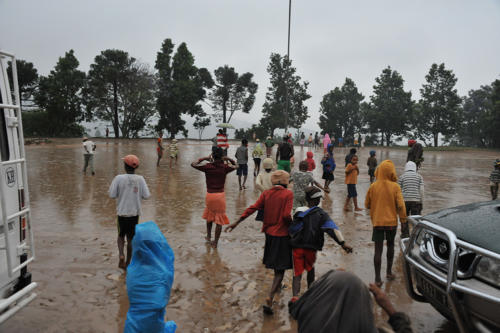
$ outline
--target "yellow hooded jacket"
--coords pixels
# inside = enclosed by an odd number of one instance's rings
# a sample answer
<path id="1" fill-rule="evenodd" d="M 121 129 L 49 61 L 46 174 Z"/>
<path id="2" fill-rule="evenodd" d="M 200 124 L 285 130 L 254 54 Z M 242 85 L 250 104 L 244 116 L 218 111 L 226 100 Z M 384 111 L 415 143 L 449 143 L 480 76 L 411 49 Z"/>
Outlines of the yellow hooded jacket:
<path id="1" fill-rule="evenodd" d="M 397 179 L 395 167 L 392 161 L 388 160 L 384 160 L 377 168 L 375 172 L 376 181 L 370 186 L 365 199 L 365 207 L 370 210 L 371 221 L 374 227 L 385 226 L 397 226 L 398 222 L 397 217 L 398 214 L 402 223 L 406 223 L 406 209 L 400 186 L 396 183 Z"/>

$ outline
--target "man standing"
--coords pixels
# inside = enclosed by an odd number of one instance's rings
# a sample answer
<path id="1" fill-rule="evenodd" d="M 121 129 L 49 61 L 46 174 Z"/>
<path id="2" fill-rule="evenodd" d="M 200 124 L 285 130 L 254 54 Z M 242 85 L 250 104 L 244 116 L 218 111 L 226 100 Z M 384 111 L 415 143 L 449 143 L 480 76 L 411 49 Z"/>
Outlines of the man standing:
<path id="1" fill-rule="evenodd" d="M 247 139 L 243 139 L 240 147 L 238 147 L 235 156 L 238 166 L 237 172 L 238 178 L 239 188 L 240 192 L 241 190 L 246 188 L 245 186 L 247 178 L 248 172 L 248 143 Z M 243 177 L 243 184 L 241 181 L 242 175 Z"/>
<path id="2" fill-rule="evenodd" d="M 85 137 L 83 138 L 84 158 L 84 163 L 83 172 L 85 175 L 87 167 L 90 165 L 91 174 L 95 176 L 94 166 L 93 162 L 94 152 L 96 148 L 96 146 L 94 142 L 87 139 L 89 138 Z"/>
<path id="3" fill-rule="evenodd" d="M 278 170 L 284 170 L 288 172 L 289 174 L 291 171 L 291 167 L 290 160 L 294 155 L 294 150 L 293 145 L 288 142 L 289 138 L 286 134 L 283 138 L 283 142 L 279 144 L 276 155 L 277 167 Z"/>

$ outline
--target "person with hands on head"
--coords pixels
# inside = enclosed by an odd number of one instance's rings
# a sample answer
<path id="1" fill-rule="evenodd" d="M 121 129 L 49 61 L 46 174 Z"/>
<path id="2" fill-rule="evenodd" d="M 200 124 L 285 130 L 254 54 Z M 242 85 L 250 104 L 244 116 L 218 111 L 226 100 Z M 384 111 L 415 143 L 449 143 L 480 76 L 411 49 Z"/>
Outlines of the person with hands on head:
<path id="1" fill-rule="evenodd" d="M 286 269 L 292 269 L 292 252 L 288 230 L 289 225 L 292 220 L 291 215 L 293 200 L 293 193 L 287 189 L 290 177 L 287 171 L 281 170 L 276 170 L 271 176 L 273 187 L 263 192 L 255 203 L 246 209 L 239 219 L 224 230 L 229 233 L 236 228 L 241 222 L 258 210 L 264 210 L 262 230 L 265 234 L 265 242 L 263 262 L 267 269 L 274 269 L 274 278 L 269 295 L 263 307 L 264 314 L 273 314 L 274 312 L 272 308 L 274 296 L 280 289 Z"/>
<path id="2" fill-rule="evenodd" d="M 316 252 L 322 250 L 324 243 L 324 233 L 326 233 L 340 245 L 346 253 L 352 253 L 352 248 L 345 243 L 343 236 L 339 228 L 325 211 L 319 206 L 322 195 L 320 188 L 310 186 L 305 189 L 305 198 L 307 206 L 297 207 L 294 218 L 289 230 L 293 255 L 294 274 L 292 288 L 293 296 L 289 304 L 290 307 L 298 298 L 300 292 L 301 278 L 305 269 L 307 272 L 307 283 L 309 288 L 314 281 L 315 277 L 315 271 L 314 266 L 316 259 Z"/>
<path id="3" fill-rule="evenodd" d="M 191 166 L 196 169 L 205 173 L 207 190 L 206 199 L 205 198 L 206 206 L 202 218 L 206 220 L 207 228 L 207 233 L 206 240 L 213 248 L 217 248 L 218 243 L 223 225 L 229 224 L 229 220 L 226 214 L 226 201 L 224 189 L 225 185 L 226 175 L 236 169 L 236 162 L 226 156 L 223 156 L 224 152 L 222 148 L 217 147 L 212 155 L 207 157 L 203 157 L 192 163 Z M 214 240 L 211 240 L 211 233 L 213 222 L 216 226 Z M 206 160 L 210 163 L 200 164 Z"/>

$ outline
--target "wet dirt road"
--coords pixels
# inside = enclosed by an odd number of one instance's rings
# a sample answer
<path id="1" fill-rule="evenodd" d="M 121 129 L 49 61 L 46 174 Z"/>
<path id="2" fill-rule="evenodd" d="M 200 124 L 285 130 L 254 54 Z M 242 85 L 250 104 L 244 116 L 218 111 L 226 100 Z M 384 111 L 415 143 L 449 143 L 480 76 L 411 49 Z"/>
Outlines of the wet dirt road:
<path id="1" fill-rule="evenodd" d="M 179 332 L 296 332 L 296 323 L 289 317 L 286 305 L 291 296 L 291 271 L 287 271 L 285 279 L 286 287 L 277 298 L 276 315 L 265 318 L 260 308 L 267 294 L 272 276 L 261 264 L 265 236 L 260 233 L 260 224 L 251 217 L 230 234 L 223 233 L 217 251 L 207 247 L 204 241 L 205 224 L 201 217 L 204 206 L 205 186 L 203 174 L 189 166 L 192 161 L 210 153 L 210 144 L 181 140 L 179 165 L 170 170 L 165 159 L 157 169 L 154 140 L 108 141 L 98 140 L 95 160 L 96 176 L 82 175 L 83 153 L 80 140 L 70 140 L 55 140 L 52 144 L 27 146 L 28 167 L 37 256 L 36 262 L 28 267 L 37 283 L 39 297 L 0 327 L 0 332 L 122 332 L 128 306 L 124 274 L 117 266 L 115 201 L 107 197 L 108 186 L 115 175 L 122 172 L 121 156 L 131 153 L 138 155 L 142 162 L 138 172 L 144 176 L 152 194 L 151 198 L 143 203 L 143 214 L 139 221 L 155 220 L 164 233 L 175 253 L 175 279 L 170 302 L 167 308 L 167 319 L 177 321 Z M 487 151 L 425 152 L 425 163 L 421 172 L 427 185 L 423 213 L 446 207 L 477 201 L 489 200 L 488 178 L 492 162 L 498 153 Z M 337 169 L 332 191 L 322 204 L 340 227 L 348 243 L 354 247 L 353 254 L 345 254 L 331 239 L 327 239 L 325 248 L 317 257 L 317 277 L 332 268 L 342 267 L 357 274 L 367 283 L 373 281 L 371 226 L 367 213 L 342 213 L 345 192 L 343 169 L 344 149 L 336 149 Z M 414 302 L 407 296 L 402 279 L 401 257 L 399 253 L 395 263 L 396 281 L 385 283 L 383 287 L 395 304 L 396 308 L 409 314 L 416 332 L 454 332 L 455 328 L 429 305 Z M 231 221 L 235 221 L 245 208 L 258 198 L 253 189 L 253 176 L 249 175 L 247 190 L 238 192 L 237 177 L 233 172 L 226 180 L 227 213 Z M 392 158 L 400 175 L 406 159 L 406 150 L 376 148 L 378 161 Z M 369 148 L 360 151 L 360 176 L 358 180 L 358 193 L 362 205 L 369 183 L 366 166 Z M 381 309 L 375 306 L 377 323 L 388 320 Z M 297 160 L 305 158 L 305 152 L 296 147 Z M 321 180 L 321 171 L 318 167 L 314 173 L 317 180 Z M 229 155 L 234 156 L 236 146 L 232 144 Z M 315 155 L 317 166 L 320 159 L 319 150 Z"/>

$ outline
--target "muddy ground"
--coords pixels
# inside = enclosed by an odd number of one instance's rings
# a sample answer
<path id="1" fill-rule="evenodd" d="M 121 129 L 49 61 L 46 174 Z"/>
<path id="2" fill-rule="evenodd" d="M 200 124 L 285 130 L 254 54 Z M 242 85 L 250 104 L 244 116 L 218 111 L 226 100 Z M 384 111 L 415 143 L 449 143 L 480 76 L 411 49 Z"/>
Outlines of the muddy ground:
<path id="1" fill-rule="evenodd" d="M 96 176 L 82 174 L 83 152 L 80 140 L 56 140 L 49 144 L 27 146 L 29 179 L 37 255 L 36 262 L 28 267 L 38 285 L 38 298 L 0 327 L 1 332 L 122 332 L 128 308 L 124 273 L 117 266 L 115 201 L 107 197 L 108 186 L 115 175 L 123 172 L 121 157 L 130 153 L 138 155 L 142 162 L 138 172 L 144 176 L 153 195 L 144 203 L 142 221 L 155 220 L 175 252 L 175 279 L 170 302 L 167 308 L 167 319 L 176 321 L 179 327 L 178 332 L 296 332 L 296 323 L 289 317 L 286 305 L 291 296 L 291 270 L 286 273 L 286 286 L 277 299 L 276 314 L 272 317 L 264 317 L 260 307 L 269 289 L 272 272 L 265 269 L 261 263 L 265 236 L 260 231 L 260 223 L 250 217 L 231 234 L 223 233 L 218 250 L 210 249 L 204 242 L 205 224 L 201 217 L 204 206 L 205 187 L 203 174 L 189 166 L 192 161 L 210 153 L 210 144 L 193 141 L 180 141 L 180 157 L 176 167 L 170 170 L 167 159 L 157 168 L 154 140 L 98 140 L 95 160 Z M 461 151 L 457 152 L 425 152 L 425 162 L 421 171 L 426 183 L 424 213 L 451 206 L 489 199 L 488 178 L 497 151 Z M 333 190 L 322 204 L 340 227 L 346 239 L 354 248 L 353 254 L 345 254 L 331 239 L 327 239 L 325 248 L 317 257 L 317 277 L 331 268 L 342 267 L 357 274 L 367 283 L 373 281 L 371 226 L 367 213 L 342 213 L 342 207 L 346 192 L 342 169 L 346 149 L 336 149 L 337 169 Z M 398 309 L 411 315 L 415 332 L 453 332 L 456 328 L 429 305 L 414 302 L 407 296 L 402 279 L 401 256 L 399 252 L 395 264 L 396 280 L 383 286 Z M 239 192 L 236 174 L 230 174 L 226 181 L 227 213 L 231 221 L 235 221 L 245 208 L 258 198 L 253 189 L 253 176 L 249 175 L 247 190 Z M 376 148 L 379 162 L 388 158 L 394 161 L 400 175 L 406 160 L 406 150 Z M 369 148 L 363 148 L 359 154 L 361 170 L 358 182 L 358 193 L 362 204 L 369 184 L 366 166 Z M 388 320 L 381 309 L 374 306 L 378 323 Z M 303 160 L 306 151 L 296 147 L 296 155 Z M 321 179 L 321 167 L 313 172 L 317 180 Z M 229 155 L 234 156 L 236 146 L 232 144 Z M 317 166 L 321 155 L 318 150 L 315 155 Z"/>

